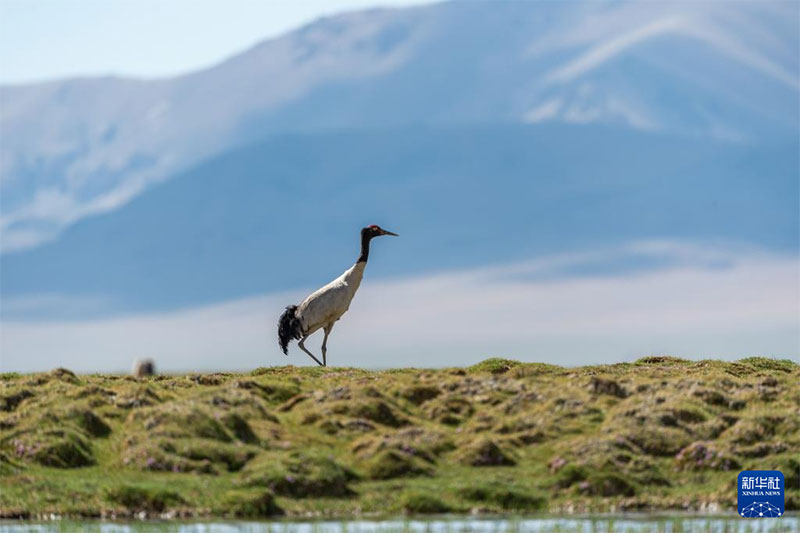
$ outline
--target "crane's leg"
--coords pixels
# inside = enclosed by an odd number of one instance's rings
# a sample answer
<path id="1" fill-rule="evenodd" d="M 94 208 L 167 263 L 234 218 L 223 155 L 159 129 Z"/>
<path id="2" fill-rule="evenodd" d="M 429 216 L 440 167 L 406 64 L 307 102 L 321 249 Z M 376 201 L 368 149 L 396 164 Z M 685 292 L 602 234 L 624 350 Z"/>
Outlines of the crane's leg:
<path id="1" fill-rule="evenodd" d="M 326 346 L 328 337 L 332 329 L 333 324 L 324 327 L 324 337 L 321 349 L 322 353 L 323 361 L 323 366 L 326 366 L 326 354 L 327 350 Z"/>
<path id="2" fill-rule="evenodd" d="M 309 337 L 305 336 L 299 341 L 298 346 L 316 362 L 321 366 L 323 366 L 323 363 L 318 360 L 313 354 L 306 349 L 304 345 L 304 341 Z"/>

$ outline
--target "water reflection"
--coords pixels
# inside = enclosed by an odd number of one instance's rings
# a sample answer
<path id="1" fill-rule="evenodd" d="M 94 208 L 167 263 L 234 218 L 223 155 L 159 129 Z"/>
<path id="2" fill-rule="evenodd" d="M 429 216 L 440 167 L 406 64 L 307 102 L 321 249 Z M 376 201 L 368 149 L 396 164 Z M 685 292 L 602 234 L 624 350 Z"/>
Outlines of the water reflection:
<path id="1" fill-rule="evenodd" d="M 47 523 L 0 523 L 0 533 L 43 533 L 58 532 L 121 533 L 382 533 L 696 533 L 800 533 L 800 516 L 788 516 L 778 519 L 743 519 L 736 517 L 673 517 L 627 516 L 615 517 L 565 518 L 561 517 L 485 519 L 479 518 L 447 518 L 424 520 L 409 519 L 299 522 L 295 521 L 256 522 L 234 521 L 194 522 L 163 522 L 115 523 L 94 521 L 80 522 L 62 521 Z"/>

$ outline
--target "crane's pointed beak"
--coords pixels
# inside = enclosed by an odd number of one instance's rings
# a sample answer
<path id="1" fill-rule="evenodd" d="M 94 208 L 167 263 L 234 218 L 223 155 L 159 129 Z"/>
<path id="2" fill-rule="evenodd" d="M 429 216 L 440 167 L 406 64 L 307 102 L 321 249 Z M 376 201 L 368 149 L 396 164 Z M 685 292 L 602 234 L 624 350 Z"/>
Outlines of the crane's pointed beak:
<path id="1" fill-rule="evenodd" d="M 383 230 L 383 235 L 399 236 L 398 234 L 385 230 Z"/>

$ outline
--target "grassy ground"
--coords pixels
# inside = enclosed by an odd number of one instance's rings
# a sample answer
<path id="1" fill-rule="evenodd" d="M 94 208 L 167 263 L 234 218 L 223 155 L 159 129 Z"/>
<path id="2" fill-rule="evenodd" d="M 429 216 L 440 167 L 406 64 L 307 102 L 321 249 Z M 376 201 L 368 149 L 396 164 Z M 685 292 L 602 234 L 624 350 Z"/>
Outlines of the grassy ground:
<path id="1" fill-rule="evenodd" d="M 800 499 L 800 366 L 792 362 L 755 357 L 731 363 L 652 357 L 629 364 L 573 368 L 492 359 L 466 369 L 365 371 L 346 368 L 261 368 L 245 375 L 228 373 L 142 378 L 112 375 L 77 376 L 63 368 L 39 375 L 0 374 L 0 517 L 34 517 L 50 514 L 93 517 L 160 516 L 349 516 L 365 514 L 538 511 L 567 512 L 669 509 L 726 510 L 736 506 L 736 474 L 743 469 L 781 469 L 786 477 L 787 508 L 798 510 Z"/>

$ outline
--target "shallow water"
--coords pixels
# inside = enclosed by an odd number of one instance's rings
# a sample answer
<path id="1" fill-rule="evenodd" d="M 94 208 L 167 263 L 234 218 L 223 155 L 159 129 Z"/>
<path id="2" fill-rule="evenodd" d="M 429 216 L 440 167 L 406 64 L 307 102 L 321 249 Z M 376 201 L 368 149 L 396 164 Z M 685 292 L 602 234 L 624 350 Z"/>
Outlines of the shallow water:
<path id="1" fill-rule="evenodd" d="M 733 516 L 672 516 L 627 515 L 621 516 L 571 517 L 511 517 L 505 518 L 445 517 L 426 519 L 403 518 L 393 519 L 337 521 L 207 521 L 185 522 L 132 522 L 128 523 L 95 521 L 16 522 L 0 522 L 0 533 L 92 532 L 97 533 L 329 533 L 574 533 L 800 533 L 800 516 L 796 515 L 773 519 L 744 519 Z"/>

